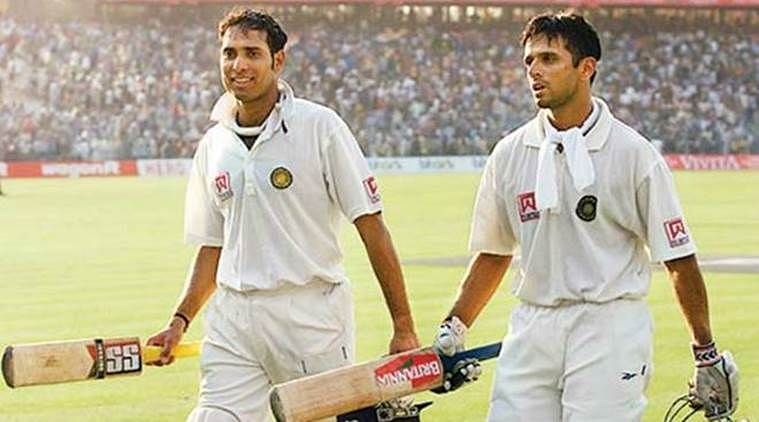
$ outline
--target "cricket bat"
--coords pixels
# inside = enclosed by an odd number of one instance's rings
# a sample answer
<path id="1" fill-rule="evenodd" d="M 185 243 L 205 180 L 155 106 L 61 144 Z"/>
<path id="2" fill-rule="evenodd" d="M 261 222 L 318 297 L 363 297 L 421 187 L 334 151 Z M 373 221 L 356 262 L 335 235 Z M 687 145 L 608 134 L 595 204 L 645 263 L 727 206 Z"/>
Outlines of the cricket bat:
<path id="1" fill-rule="evenodd" d="M 468 358 L 483 360 L 494 358 L 500 353 L 501 343 L 495 343 L 458 353 L 451 357 L 438 355 L 432 347 L 423 348 L 389 356 L 373 361 L 357 364 L 294 380 L 274 386 L 270 394 L 270 403 L 275 419 L 279 422 L 306 422 L 338 415 L 377 404 L 388 400 L 439 387 L 443 384 L 445 372 L 451 369 L 458 361 Z"/>
<path id="2" fill-rule="evenodd" d="M 12 388 L 25 386 L 79 381 L 129 375 L 138 375 L 142 372 L 143 364 L 157 360 L 160 354 L 161 348 L 157 346 L 142 346 L 138 337 L 125 337 L 121 338 L 95 339 L 12 345 L 6 347 L 2 359 L 2 373 L 6 384 Z M 200 342 L 179 344 L 171 353 L 177 358 L 195 356 L 200 353 Z"/>

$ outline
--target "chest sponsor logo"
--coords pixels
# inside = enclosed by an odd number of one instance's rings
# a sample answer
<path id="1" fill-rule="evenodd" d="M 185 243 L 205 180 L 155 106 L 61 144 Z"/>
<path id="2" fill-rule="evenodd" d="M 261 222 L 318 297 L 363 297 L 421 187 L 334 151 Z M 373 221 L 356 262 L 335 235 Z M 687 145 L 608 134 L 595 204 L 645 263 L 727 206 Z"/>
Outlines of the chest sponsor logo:
<path id="1" fill-rule="evenodd" d="M 271 171 L 270 177 L 270 181 L 273 187 L 281 190 L 286 189 L 292 185 L 293 179 L 293 175 L 287 168 L 283 167 L 278 167 Z"/>
<path id="2" fill-rule="evenodd" d="M 532 220 L 538 219 L 540 215 L 539 211 L 537 210 L 537 206 L 534 192 L 528 192 L 519 194 L 517 200 L 518 210 L 521 222 L 526 222 Z"/>
<path id="3" fill-rule="evenodd" d="M 233 195 L 230 176 L 228 172 L 222 172 L 214 178 L 214 182 L 215 192 L 220 201 L 224 201 L 230 199 Z"/>
<path id="4" fill-rule="evenodd" d="M 375 369 L 374 373 L 376 382 L 383 386 L 393 386 L 406 384 L 410 384 L 413 389 L 422 386 L 430 386 L 440 379 L 442 375 L 442 365 L 439 358 L 436 353 L 430 350 L 396 358 Z"/>
<path id="5" fill-rule="evenodd" d="M 588 222 L 592 221 L 596 218 L 597 210 L 597 203 L 598 201 L 596 197 L 591 195 L 584 195 L 578 202 L 576 209 L 576 215 L 582 220 Z"/>
<path id="6" fill-rule="evenodd" d="M 380 202 L 381 198 L 379 192 L 379 188 L 376 180 L 374 176 L 371 176 L 363 180 L 363 185 L 365 189 L 367 195 L 371 203 L 374 204 Z"/>
<path id="7" fill-rule="evenodd" d="M 681 246 L 688 243 L 690 239 L 683 221 L 682 218 L 678 217 L 673 219 L 669 220 L 664 223 L 664 227 L 670 247 L 673 248 Z"/>

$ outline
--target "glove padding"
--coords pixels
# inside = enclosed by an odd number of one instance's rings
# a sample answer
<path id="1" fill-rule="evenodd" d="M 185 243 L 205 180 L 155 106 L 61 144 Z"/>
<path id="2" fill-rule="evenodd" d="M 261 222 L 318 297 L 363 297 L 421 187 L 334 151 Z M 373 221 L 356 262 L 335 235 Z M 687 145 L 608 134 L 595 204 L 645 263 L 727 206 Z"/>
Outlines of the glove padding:
<path id="1" fill-rule="evenodd" d="M 444 374 L 444 380 L 441 386 L 431 390 L 433 393 L 440 394 L 444 394 L 455 390 L 466 384 L 476 381 L 480 376 L 482 372 L 480 362 L 474 358 L 467 358 L 459 361 L 455 364 L 451 371 Z"/>
<path id="2" fill-rule="evenodd" d="M 455 354 L 464 350 L 464 345 L 467 327 L 458 317 L 452 316 L 444 321 L 440 326 L 436 337 L 433 343 L 433 347 L 437 352 L 446 356 L 452 356 Z"/>
<path id="3" fill-rule="evenodd" d="M 728 417 L 734 413 L 738 404 L 738 391 L 739 375 L 738 368 L 730 352 L 726 351 L 718 355 L 713 342 L 706 346 L 693 346 L 696 366 L 689 393 L 693 406 L 703 408 L 706 418 L 710 420 L 719 420 Z"/>

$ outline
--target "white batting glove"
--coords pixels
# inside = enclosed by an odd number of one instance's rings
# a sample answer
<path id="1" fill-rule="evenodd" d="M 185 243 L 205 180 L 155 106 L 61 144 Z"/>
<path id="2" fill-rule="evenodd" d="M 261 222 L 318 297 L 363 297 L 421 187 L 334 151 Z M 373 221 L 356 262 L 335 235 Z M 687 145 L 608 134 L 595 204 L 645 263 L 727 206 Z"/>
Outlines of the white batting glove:
<path id="1" fill-rule="evenodd" d="M 738 391 L 739 375 L 738 368 L 730 352 L 717 353 L 716 345 L 712 342 L 703 346 L 693 345 L 696 368 L 691 383 L 690 395 L 694 404 L 703 408 L 706 418 L 713 421 L 726 418 L 733 414 L 737 408 L 738 402 Z"/>
<path id="2" fill-rule="evenodd" d="M 440 326 L 436 337 L 433 343 L 433 348 L 439 353 L 448 356 L 452 356 L 455 354 L 464 350 L 464 345 L 467 327 L 457 316 L 452 316 L 444 321 Z"/>

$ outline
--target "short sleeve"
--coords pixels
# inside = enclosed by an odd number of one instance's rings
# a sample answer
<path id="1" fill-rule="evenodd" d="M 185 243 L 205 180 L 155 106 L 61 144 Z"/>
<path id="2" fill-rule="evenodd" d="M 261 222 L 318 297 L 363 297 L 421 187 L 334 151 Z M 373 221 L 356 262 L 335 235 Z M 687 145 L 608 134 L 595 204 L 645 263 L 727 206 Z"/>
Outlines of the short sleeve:
<path id="1" fill-rule="evenodd" d="M 343 214 L 352 222 L 360 216 L 380 212 L 382 208 L 381 199 L 378 182 L 371 172 L 368 164 L 360 149 L 356 140 L 345 122 L 335 114 L 335 122 L 325 152 L 326 167 L 325 176 L 329 191 L 339 205 Z"/>
<path id="2" fill-rule="evenodd" d="M 215 246 L 223 246 L 223 216 L 215 206 L 206 176 L 206 153 L 205 142 L 201 142 L 193 160 L 186 192 L 184 222 L 184 234 L 185 242 L 192 245 Z"/>
<path id="3" fill-rule="evenodd" d="M 475 202 L 472 220 L 469 247 L 470 253 L 490 253 L 500 255 L 512 255 L 517 246 L 517 242 L 508 219 L 508 212 L 497 180 L 496 159 L 494 153 L 487 160 L 480 183 Z"/>
<path id="4" fill-rule="evenodd" d="M 647 176 L 638 186 L 636 196 L 638 211 L 643 222 L 652 261 L 662 262 L 687 256 L 696 253 L 696 247 L 684 217 L 674 184 L 672 174 L 663 159 L 659 159 Z"/>

